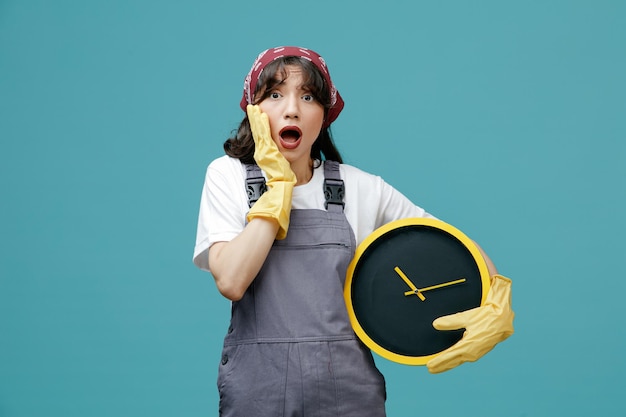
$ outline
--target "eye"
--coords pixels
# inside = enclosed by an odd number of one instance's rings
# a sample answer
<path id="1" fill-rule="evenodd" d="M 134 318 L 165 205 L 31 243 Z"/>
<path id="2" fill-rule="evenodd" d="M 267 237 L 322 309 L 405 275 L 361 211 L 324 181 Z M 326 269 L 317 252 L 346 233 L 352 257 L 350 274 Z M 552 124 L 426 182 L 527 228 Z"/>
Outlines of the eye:
<path id="1" fill-rule="evenodd" d="M 302 96 L 302 99 L 306 102 L 311 102 L 315 101 L 315 98 L 310 94 L 306 94 Z"/>
<path id="2" fill-rule="evenodd" d="M 270 93 L 269 97 L 273 99 L 277 99 L 281 97 L 280 93 L 279 93 L 275 91 Z"/>

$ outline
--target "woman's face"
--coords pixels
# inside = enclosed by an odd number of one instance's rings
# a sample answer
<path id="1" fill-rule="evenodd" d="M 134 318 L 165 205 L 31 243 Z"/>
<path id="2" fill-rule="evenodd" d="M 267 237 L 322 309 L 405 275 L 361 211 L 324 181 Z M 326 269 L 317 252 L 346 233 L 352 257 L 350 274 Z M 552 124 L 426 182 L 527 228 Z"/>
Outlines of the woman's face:
<path id="1" fill-rule="evenodd" d="M 286 67 L 286 77 L 271 90 L 264 100 L 259 103 L 261 110 L 268 115 L 272 137 L 280 151 L 291 164 L 292 168 L 297 176 L 300 170 L 310 169 L 311 149 L 321 130 L 325 113 L 323 105 L 316 100 L 310 92 L 302 88 L 304 80 L 301 67 L 290 65 Z"/>

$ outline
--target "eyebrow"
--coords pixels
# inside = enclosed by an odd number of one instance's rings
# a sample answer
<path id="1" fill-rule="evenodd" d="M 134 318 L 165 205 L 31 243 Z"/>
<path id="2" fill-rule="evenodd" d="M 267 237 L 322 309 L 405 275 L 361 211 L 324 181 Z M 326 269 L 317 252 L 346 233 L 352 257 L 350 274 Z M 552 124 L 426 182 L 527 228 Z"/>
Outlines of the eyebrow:
<path id="1" fill-rule="evenodd" d="M 296 87 L 297 89 L 308 93 L 312 93 L 313 91 L 311 87 L 313 85 L 309 83 L 302 83 Z M 285 84 L 286 78 L 281 80 L 277 78 L 273 78 L 273 81 L 275 81 L 274 85 L 273 85 L 267 90 L 269 91 L 273 90 L 273 89 Z"/>

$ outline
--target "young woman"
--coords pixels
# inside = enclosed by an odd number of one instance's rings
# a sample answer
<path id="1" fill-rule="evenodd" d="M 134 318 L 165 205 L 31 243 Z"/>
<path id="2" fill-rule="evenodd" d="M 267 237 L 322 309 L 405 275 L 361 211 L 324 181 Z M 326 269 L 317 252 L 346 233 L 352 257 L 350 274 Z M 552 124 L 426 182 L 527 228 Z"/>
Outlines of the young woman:
<path id="1" fill-rule="evenodd" d="M 385 416 L 385 383 L 369 351 L 356 337 L 350 325 L 343 298 L 343 285 L 347 268 L 357 244 L 378 227 L 391 221 L 409 217 L 433 217 L 378 177 L 344 164 L 331 138 L 329 127 L 342 110 L 344 102 L 332 81 L 324 60 L 312 50 L 296 47 L 283 47 L 265 50 L 257 58 L 245 80 L 241 108 L 247 112 L 236 135 L 224 143 L 226 155 L 213 161 L 208 167 L 201 202 L 194 261 L 197 266 L 211 272 L 221 294 L 233 301 L 231 323 L 226 336 L 219 370 L 220 416 Z M 490 342 L 480 350 L 487 351 L 512 332 L 512 313 L 495 312 L 489 315 Z M 430 369 L 440 373 L 467 360 L 475 360 L 476 349 L 463 349 Z M 489 262 L 492 275 L 497 277 L 494 266 Z M 493 326 L 498 321 L 508 321 L 502 326 Z M 481 329 L 488 319 L 481 318 Z"/>

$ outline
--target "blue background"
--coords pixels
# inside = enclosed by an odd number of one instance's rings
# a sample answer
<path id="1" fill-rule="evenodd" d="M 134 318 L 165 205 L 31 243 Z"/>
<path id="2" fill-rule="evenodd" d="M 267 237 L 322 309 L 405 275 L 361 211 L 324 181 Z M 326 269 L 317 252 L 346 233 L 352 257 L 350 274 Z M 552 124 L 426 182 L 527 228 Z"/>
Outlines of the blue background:
<path id="1" fill-rule="evenodd" d="M 626 415 L 623 399 L 625 325 L 626 95 L 626 3 L 621 1 L 331 1 L 270 3 L 246 1 L 0 1 L 0 417 L 198 416 L 217 415 L 216 371 L 230 303 L 218 295 L 210 275 L 195 268 L 191 262 L 200 194 L 207 163 L 223 154 L 221 145 L 244 115 L 238 107 L 244 77 L 256 55 L 265 48 L 286 44 L 310 47 L 323 54 L 347 106 L 332 130 L 346 162 L 378 175 L 437 216 L 457 226 L 483 246 L 503 274 L 513 277 L 516 333 L 481 360 L 440 375 L 376 358 L 388 384 L 389 416 L 553 416 Z"/>

